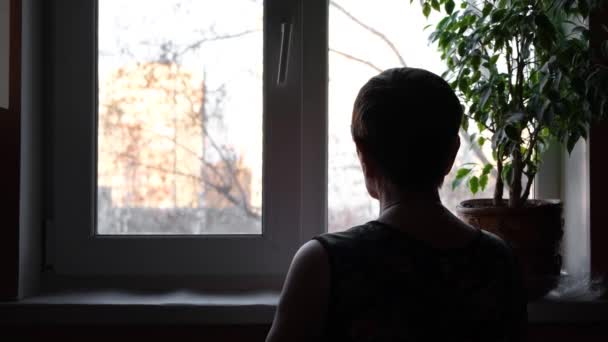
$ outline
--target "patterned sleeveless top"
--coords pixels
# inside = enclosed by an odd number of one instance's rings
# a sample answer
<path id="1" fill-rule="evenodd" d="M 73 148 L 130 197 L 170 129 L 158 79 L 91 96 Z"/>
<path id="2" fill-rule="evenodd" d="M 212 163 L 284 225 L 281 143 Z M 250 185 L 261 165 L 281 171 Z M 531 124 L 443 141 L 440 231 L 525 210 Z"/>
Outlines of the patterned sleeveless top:
<path id="1" fill-rule="evenodd" d="M 331 273 L 331 289 L 326 330 L 326 341 L 451 341 L 515 341 L 523 338 L 527 321 L 526 297 L 511 250 L 501 239 L 483 230 L 466 248 L 437 249 L 392 227 L 376 221 L 372 221 L 343 232 L 325 234 L 315 237 L 324 247 L 329 258 Z"/>

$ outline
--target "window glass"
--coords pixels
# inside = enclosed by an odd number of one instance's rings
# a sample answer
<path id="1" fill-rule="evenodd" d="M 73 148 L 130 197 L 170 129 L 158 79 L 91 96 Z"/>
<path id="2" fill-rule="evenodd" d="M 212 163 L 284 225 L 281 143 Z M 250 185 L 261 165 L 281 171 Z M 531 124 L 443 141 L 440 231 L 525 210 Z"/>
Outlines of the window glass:
<path id="1" fill-rule="evenodd" d="M 201 1 L 194 0 L 106 0 L 99 1 L 98 64 L 97 229 L 97 234 L 260 234 L 262 206 L 262 154 L 263 98 L 262 75 L 263 43 L 263 5 L 250 0 Z"/>
<path id="2" fill-rule="evenodd" d="M 367 195 L 362 174 L 350 132 L 350 122 L 353 102 L 361 86 L 369 79 L 385 69 L 402 66 L 423 68 L 441 75 L 446 69 L 434 44 L 428 42 L 428 37 L 441 16 L 433 12 L 428 20 L 423 15 L 418 1 L 386 0 L 368 1 L 340 0 L 330 2 L 329 35 L 329 98 L 328 231 L 342 230 L 375 218 L 378 213 L 378 203 Z M 460 201 L 468 198 L 492 196 L 495 174 L 491 174 L 486 190 L 473 195 L 462 185 L 453 191 L 451 184 L 458 166 L 473 162 L 482 165 L 493 162 L 488 142 L 482 150 L 469 144 L 469 137 L 464 132 L 461 136 L 462 144 L 454 168 L 446 178 L 440 193 L 443 203 L 453 211 Z M 423 148 L 424 142 L 419 145 Z"/>

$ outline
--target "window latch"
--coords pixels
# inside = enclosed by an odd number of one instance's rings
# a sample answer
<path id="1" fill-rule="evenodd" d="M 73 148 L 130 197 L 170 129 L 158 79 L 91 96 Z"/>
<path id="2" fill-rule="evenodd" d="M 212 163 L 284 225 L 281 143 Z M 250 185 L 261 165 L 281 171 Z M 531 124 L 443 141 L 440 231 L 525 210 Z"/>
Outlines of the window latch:
<path id="1" fill-rule="evenodd" d="M 279 61 L 278 70 L 277 85 L 283 85 L 286 79 L 287 73 L 289 54 L 289 50 L 291 41 L 291 37 L 292 25 L 284 20 L 281 24 L 281 42 L 279 54 Z"/>

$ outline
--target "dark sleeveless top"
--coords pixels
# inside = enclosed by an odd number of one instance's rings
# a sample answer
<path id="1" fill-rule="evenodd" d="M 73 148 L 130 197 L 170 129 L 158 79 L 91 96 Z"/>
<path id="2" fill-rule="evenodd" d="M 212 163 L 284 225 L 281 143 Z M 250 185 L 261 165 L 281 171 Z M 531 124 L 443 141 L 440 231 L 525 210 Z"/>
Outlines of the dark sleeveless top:
<path id="1" fill-rule="evenodd" d="M 376 221 L 372 221 L 343 232 L 323 234 L 314 238 L 323 245 L 329 258 L 331 273 L 331 290 L 326 327 L 326 341 L 515 341 L 523 337 L 527 321 L 526 298 L 511 250 L 499 237 L 483 231 L 464 248 L 437 249 L 394 228 Z"/>

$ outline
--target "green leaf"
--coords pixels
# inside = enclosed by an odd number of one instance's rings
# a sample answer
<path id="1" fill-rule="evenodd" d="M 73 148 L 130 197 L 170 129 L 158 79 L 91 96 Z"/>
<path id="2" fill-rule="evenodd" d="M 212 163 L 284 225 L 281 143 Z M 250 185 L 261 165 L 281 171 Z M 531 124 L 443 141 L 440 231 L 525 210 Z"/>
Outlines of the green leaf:
<path id="1" fill-rule="evenodd" d="M 497 55 L 492 56 L 489 61 L 491 63 L 489 64 L 495 65 L 497 62 L 500 56 L 500 55 L 497 54 Z"/>
<path id="2" fill-rule="evenodd" d="M 458 187 L 459 187 L 463 180 L 464 179 L 454 179 L 451 184 L 452 190 L 454 190 Z"/>
<path id="3" fill-rule="evenodd" d="M 550 76 L 550 73 L 546 72 L 547 73 L 543 73 L 539 84 L 540 91 L 542 92 L 544 89 L 549 80 Z"/>
<path id="4" fill-rule="evenodd" d="M 424 16 L 428 18 L 430 14 L 431 10 L 431 7 L 428 2 L 425 2 L 423 8 L 423 12 Z"/>
<path id="5" fill-rule="evenodd" d="M 452 190 L 456 189 L 463 181 L 466 177 L 466 176 L 470 174 L 472 170 L 471 168 L 460 168 L 457 172 L 455 179 L 452 182 Z"/>
<path id="6" fill-rule="evenodd" d="M 543 127 L 539 134 L 542 138 L 548 138 L 550 135 L 550 131 L 548 127 L 544 127 L 544 129 Z"/>
<path id="7" fill-rule="evenodd" d="M 460 168 L 459 170 L 458 168 L 456 175 L 456 179 L 460 179 L 465 177 L 471 173 L 472 169 L 473 168 Z"/>
<path id="8" fill-rule="evenodd" d="M 525 119 L 525 117 L 524 113 L 520 112 L 512 112 L 514 113 L 510 113 L 507 118 L 506 123 L 511 124 L 517 124 L 521 122 Z"/>
<path id="9" fill-rule="evenodd" d="M 535 17 L 535 22 L 538 27 L 538 28 L 550 31 L 556 30 L 555 29 L 552 23 L 545 13 L 541 13 Z"/>
<path id="10" fill-rule="evenodd" d="M 469 85 L 468 78 L 464 77 L 462 77 L 459 79 L 458 86 L 460 91 L 466 94 L 467 93 L 469 92 Z"/>
<path id="11" fill-rule="evenodd" d="M 479 191 L 480 181 L 478 177 L 474 176 L 470 178 L 468 183 L 470 191 L 474 194 L 475 194 Z"/>
<path id="12" fill-rule="evenodd" d="M 486 175 L 490 174 L 491 170 L 493 169 L 493 165 L 491 164 L 486 164 L 483 169 L 482 171 L 482 175 Z"/>
<path id="13" fill-rule="evenodd" d="M 578 6 L 579 10 L 584 17 L 586 17 L 589 12 L 589 6 L 587 2 L 587 0 L 579 0 L 578 2 Z"/>
<path id="14" fill-rule="evenodd" d="M 437 25 L 437 29 L 439 30 L 443 30 L 450 21 L 451 18 L 449 17 L 444 17 Z"/>
<path id="15" fill-rule="evenodd" d="M 464 131 L 468 131 L 469 125 L 469 119 L 465 116 L 464 115 L 461 124 L 461 126 Z"/>
<path id="16" fill-rule="evenodd" d="M 440 5 L 438 0 L 432 0 L 431 4 L 432 8 L 436 10 L 436 11 L 440 11 Z"/>
<path id="17" fill-rule="evenodd" d="M 483 17 L 487 17 L 487 15 L 491 12 L 493 8 L 492 4 L 488 3 L 487 2 L 482 11 L 482 15 Z"/>
<path id="18" fill-rule="evenodd" d="M 550 50 L 554 44 L 558 43 L 554 38 L 556 35 L 556 30 L 553 24 L 549 18 L 545 14 L 541 13 L 535 17 L 535 22 L 537 26 L 537 32 L 536 34 L 542 47 L 545 49 Z"/>
<path id="19" fill-rule="evenodd" d="M 602 42 L 602 57 L 604 58 L 608 58 L 608 40 Z"/>
<path id="20" fill-rule="evenodd" d="M 551 104 L 551 101 L 548 99 L 546 99 L 542 106 L 539 109 L 537 113 L 537 118 L 538 120 L 542 120 L 544 117 L 544 115 L 547 110 Z"/>
<path id="21" fill-rule="evenodd" d="M 506 127 L 505 125 L 504 131 L 507 137 L 511 140 L 515 142 L 518 142 L 520 139 L 521 138 L 519 132 L 516 127 L 515 127 L 512 125 L 507 125 Z"/>
<path id="22" fill-rule="evenodd" d="M 494 11 L 491 15 L 491 20 L 493 23 L 497 23 L 503 19 L 505 17 L 506 11 L 505 9 L 499 9 L 501 10 Z"/>
<path id="23" fill-rule="evenodd" d="M 478 70 L 481 63 L 481 56 L 478 54 L 476 54 L 471 57 L 471 64 L 475 70 Z"/>
<path id="24" fill-rule="evenodd" d="M 569 136 L 568 134 L 567 145 L 567 150 L 569 154 L 572 153 L 573 150 L 580 138 L 581 137 L 579 133 L 577 132 L 570 132 Z"/>
<path id="25" fill-rule="evenodd" d="M 481 72 L 482 71 L 478 70 L 476 71 L 475 71 L 471 78 L 471 83 L 474 83 L 478 81 L 481 77 Z"/>
<path id="26" fill-rule="evenodd" d="M 466 53 L 466 43 L 465 41 L 461 41 L 458 45 L 458 53 L 461 57 L 465 55 Z"/>
<path id="27" fill-rule="evenodd" d="M 486 139 L 486 138 L 482 136 L 478 137 L 478 138 L 477 142 L 480 147 L 483 147 L 484 143 L 485 145 Z"/>
<path id="28" fill-rule="evenodd" d="M 488 86 L 485 90 L 481 95 L 480 103 L 479 106 L 482 111 L 484 109 L 487 102 L 492 93 L 492 91 L 491 87 Z"/>
<path id="29" fill-rule="evenodd" d="M 489 178 L 487 174 L 484 174 L 480 176 L 479 180 L 479 184 L 481 188 L 482 191 L 485 191 L 486 188 L 488 183 L 488 178 Z"/>
<path id="30" fill-rule="evenodd" d="M 453 10 L 454 10 L 455 4 L 453 0 L 448 0 L 445 4 L 445 9 L 448 14 L 452 14 Z"/>

